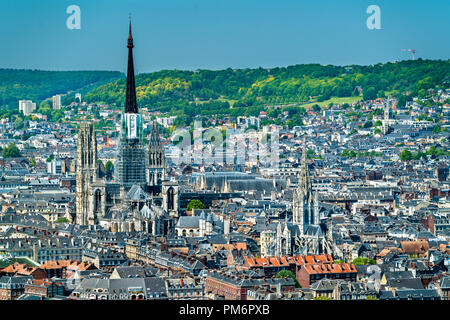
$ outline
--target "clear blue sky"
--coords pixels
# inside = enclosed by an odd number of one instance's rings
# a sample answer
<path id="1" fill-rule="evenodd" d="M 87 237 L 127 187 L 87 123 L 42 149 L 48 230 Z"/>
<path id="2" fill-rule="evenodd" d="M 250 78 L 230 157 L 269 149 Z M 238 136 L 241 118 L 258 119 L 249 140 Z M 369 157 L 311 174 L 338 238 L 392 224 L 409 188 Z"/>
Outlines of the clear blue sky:
<path id="1" fill-rule="evenodd" d="M 450 24 L 449 20 L 450 0 L 440 0 L 248 0 L 23 0 L 1 0 L 0 5 L 0 68 L 18 68 L 52 70 L 112 70 L 125 71 L 127 50 L 128 16 L 132 15 L 135 44 L 135 64 L 137 73 L 148 72 L 164 69 L 209 69 L 269 67 L 308 63 L 344 65 L 351 64 L 371 64 L 410 58 L 409 52 L 402 52 L 403 47 L 417 49 L 417 57 L 433 59 L 450 59 Z M 81 30 L 69 30 L 66 26 L 67 14 L 66 9 L 71 3 L 81 7 Z M 366 26 L 367 15 L 366 10 L 371 3 L 381 7 L 381 30 L 369 30 Z"/>

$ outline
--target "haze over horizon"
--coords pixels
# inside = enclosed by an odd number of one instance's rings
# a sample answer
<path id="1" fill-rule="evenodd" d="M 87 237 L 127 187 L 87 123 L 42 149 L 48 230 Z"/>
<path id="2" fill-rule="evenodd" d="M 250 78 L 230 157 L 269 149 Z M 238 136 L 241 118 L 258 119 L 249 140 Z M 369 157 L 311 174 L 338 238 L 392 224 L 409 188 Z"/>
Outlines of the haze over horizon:
<path id="1" fill-rule="evenodd" d="M 51 0 L 39 1 L 24 0 L 19 2 L 1 2 L 0 7 L 0 27 L 5 31 L 1 33 L 0 68 L 48 70 L 52 71 L 107 70 L 125 72 L 127 51 L 128 17 L 131 12 L 135 45 L 135 63 L 136 73 L 144 73 L 162 70 L 186 70 L 207 69 L 211 70 L 285 67 L 290 65 L 316 63 L 327 65 L 369 65 L 410 59 L 411 54 L 401 49 L 417 49 L 416 58 L 446 60 L 450 58 L 450 46 L 447 39 L 450 29 L 446 16 L 450 9 L 450 2 L 443 0 L 420 1 L 348 0 L 341 4 L 331 0 L 311 1 L 280 0 L 276 2 L 264 0 L 230 1 L 183 0 L 153 1 L 134 0 L 128 1 L 108 0 Z M 65 10 L 73 3 L 81 8 L 81 30 L 70 30 L 65 26 L 68 15 Z M 366 25 L 368 5 L 377 4 L 381 10 L 381 30 L 369 30 Z"/>

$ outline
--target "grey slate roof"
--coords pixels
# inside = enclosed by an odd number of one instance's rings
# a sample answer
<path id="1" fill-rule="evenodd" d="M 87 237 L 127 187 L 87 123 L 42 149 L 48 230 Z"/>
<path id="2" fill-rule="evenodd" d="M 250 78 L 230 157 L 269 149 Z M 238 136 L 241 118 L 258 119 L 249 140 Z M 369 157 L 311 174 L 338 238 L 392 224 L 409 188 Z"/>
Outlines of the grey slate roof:
<path id="1" fill-rule="evenodd" d="M 181 216 L 178 221 L 176 227 L 183 228 L 198 228 L 199 226 L 199 224 L 200 216 Z"/>

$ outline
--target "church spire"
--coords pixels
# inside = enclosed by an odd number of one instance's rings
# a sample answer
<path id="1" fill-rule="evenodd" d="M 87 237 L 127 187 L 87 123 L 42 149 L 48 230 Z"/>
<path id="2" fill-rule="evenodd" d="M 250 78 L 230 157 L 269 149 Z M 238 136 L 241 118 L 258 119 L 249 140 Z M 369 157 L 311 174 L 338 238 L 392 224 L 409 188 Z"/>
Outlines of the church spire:
<path id="1" fill-rule="evenodd" d="M 129 48 L 133 48 L 134 47 L 132 33 L 131 22 L 131 18 L 130 16 L 129 27 L 129 32 L 128 43 L 127 47 Z"/>
<path id="2" fill-rule="evenodd" d="M 135 79 L 134 71 L 133 52 L 134 45 L 133 40 L 131 26 L 131 19 L 130 17 L 128 42 L 127 46 L 129 51 L 128 54 L 128 64 L 127 75 L 126 92 L 125 109 L 125 113 L 138 113 L 136 98 Z"/>

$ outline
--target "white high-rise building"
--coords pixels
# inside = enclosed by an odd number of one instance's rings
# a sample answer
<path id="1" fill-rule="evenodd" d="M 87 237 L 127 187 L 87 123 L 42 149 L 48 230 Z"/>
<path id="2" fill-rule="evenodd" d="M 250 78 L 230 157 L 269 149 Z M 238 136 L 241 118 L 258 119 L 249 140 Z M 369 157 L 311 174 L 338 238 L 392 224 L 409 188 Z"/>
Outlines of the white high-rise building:
<path id="1" fill-rule="evenodd" d="M 169 117 L 160 117 L 156 118 L 156 122 L 166 128 L 167 128 L 173 125 L 176 118 L 176 116 L 171 116 Z"/>
<path id="2" fill-rule="evenodd" d="M 36 111 L 36 103 L 34 103 L 30 100 L 20 100 L 19 103 L 19 111 L 22 111 L 25 116 L 27 116 L 31 114 L 35 109 Z"/>
<path id="3" fill-rule="evenodd" d="M 59 110 L 61 107 L 61 95 L 56 95 L 52 97 L 53 105 L 53 109 L 55 110 Z"/>
<path id="4" fill-rule="evenodd" d="M 54 175 L 61 174 L 62 170 L 62 164 L 61 160 L 53 159 L 52 161 L 47 163 L 47 172 Z"/>

